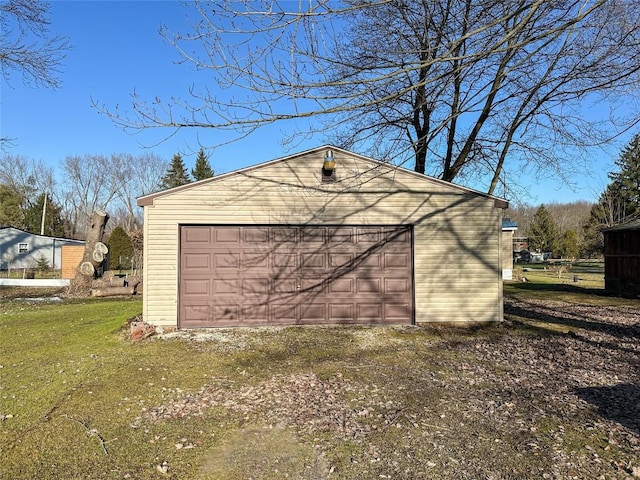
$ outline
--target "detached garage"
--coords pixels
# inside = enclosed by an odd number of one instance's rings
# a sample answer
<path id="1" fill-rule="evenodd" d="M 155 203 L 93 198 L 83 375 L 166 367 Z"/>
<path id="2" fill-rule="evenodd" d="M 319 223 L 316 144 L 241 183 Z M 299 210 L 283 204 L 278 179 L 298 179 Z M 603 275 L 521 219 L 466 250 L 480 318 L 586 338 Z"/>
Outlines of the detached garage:
<path id="1" fill-rule="evenodd" d="M 154 325 L 184 328 L 306 324 L 409 324 L 429 322 L 482 322 L 502 320 L 501 238 L 502 214 L 508 202 L 330 146 L 326 146 L 252 167 L 139 198 L 137 204 L 144 207 L 144 320 Z"/>

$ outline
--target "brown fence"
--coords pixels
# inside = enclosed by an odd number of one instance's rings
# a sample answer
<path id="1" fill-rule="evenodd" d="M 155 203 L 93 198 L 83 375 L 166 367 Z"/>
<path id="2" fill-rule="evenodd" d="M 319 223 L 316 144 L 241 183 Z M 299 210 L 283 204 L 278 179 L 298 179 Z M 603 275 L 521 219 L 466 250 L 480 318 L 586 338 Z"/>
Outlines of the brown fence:
<path id="1" fill-rule="evenodd" d="M 75 277 L 76 273 L 76 269 L 81 261 L 84 253 L 85 247 L 84 245 L 63 245 L 61 248 L 61 279 L 71 279 Z"/>

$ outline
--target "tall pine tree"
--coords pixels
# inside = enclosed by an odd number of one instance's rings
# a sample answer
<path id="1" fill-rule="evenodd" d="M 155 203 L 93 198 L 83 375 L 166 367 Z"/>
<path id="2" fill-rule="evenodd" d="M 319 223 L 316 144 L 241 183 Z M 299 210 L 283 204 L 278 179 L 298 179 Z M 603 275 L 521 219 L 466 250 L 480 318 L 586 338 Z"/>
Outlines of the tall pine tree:
<path id="1" fill-rule="evenodd" d="M 632 139 L 628 145 L 623 149 L 618 159 L 615 163 L 618 168 L 618 172 L 614 172 L 608 175 L 618 191 L 621 210 L 618 215 L 623 223 L 632 220 L 640 216 L 640 134 L 636 134 Z"/>
<path id="2" fill-rule="evenodd" d="M 558 248 L 559 239 L 558 228 L 548 210 L 542 204 L 535 213 L 531 224 L 528 231 L 530 248 L 544 252 L 553 252 Z"/>
<path id="3" fill-rule="evenodd" d="M 61 237 L 65 235 L 65 223 L 62 214 L 62 207 L 48 196 L 46 203 L 44 229 L 44 235 L 50 236 Z M 43 205 L 45 201 L 45 194 L 41 193 L 37 198 L 34 203 L 27 208 L 23 210 L 24 219 L 22 229 L 35 234 L 40 234 L 42 225 Z"/>
<path id="4" fill-rule="evenodd" d="M 214 171 L 210 165 L 208 156 L 205 153 L 203 148 L 201 148 L 197 156 L 194 168 L 191 172 L 194 179 L 197 181 L 212 177 L 214 176 Z"/>
<path id="5" fill-rule="evenodd" d="M 584 226 L 585 242 L 583 247 L 586 255 L 591 256 L 603 253 L 604 244 L 601 229 L 625 223 L 640 217 L 640 134 L 636 134 L 622 151 L 615 163 L 619 170 L 609 174 L 611 182 L 600 196 L 597 203 L 592 207 L 588 223 Z"/>
<path id="6" fill-rule="evenodd" d="M 0 227 L 7 226 L 12 226 L 20 229 L 24 222 L 24 213 L 22 208 L 23 198 L 16 192 L 8 186 L 0 184 Z"/>
<path id="7" fill-rule="evenodd" d="M 165 174 L 162 179 L 161 185 L 162 189 L 167 189 L 172 188 L 190 183 L 192 181 L 186 168 L 182 156 L 178 153 L 173 156 L 173 157 L 169 166 Z"/>

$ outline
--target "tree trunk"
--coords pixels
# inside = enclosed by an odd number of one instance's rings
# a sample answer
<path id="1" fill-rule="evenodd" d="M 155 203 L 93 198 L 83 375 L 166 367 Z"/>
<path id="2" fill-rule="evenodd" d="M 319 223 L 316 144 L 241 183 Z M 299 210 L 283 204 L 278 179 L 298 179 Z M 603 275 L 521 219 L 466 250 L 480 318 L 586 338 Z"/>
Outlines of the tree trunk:
<path id="1" fill-rule="evenodd" d="M 84 276 L 89 276 L 93 278 L 93 277 L 95 273 L 95 269 L 91 262 L 83 262 L 79 265 L 78 269 L 80 273 Z"/>
<path id="2" fill-rule="evenodd" d="M 92 280 L 101 274 L 103 269 L 105 256 L 108 251 L 107 246 L 102 242 L 105 226 L 109 218 L 108 214 L 103 211 L 95 211 L 92 216 L 90 224 L 86 234 L 86 242 L 84 254 L 71 285 L 72 289 L 78 293 L 83 290 L 88 290 L 91 286 Z"/>

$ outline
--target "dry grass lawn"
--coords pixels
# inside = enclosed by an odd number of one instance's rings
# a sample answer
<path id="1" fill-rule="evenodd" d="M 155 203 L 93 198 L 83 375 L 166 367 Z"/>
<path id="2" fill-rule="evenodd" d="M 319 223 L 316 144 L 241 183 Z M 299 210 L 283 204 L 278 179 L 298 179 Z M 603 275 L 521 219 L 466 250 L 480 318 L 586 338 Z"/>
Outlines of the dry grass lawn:
<path id="1" fill-rule="evenodd" d="M 430 327 L 344 327 L 229 329 L 209 331 L 206 335 L 172 334 L 130 343 L 122 326 L 142 309 L 139 300 L 66 300 L 61 303 L 31 303 L 5 298 L 0 308 L 0 479 L 406 479 L 640 478 L 640 301 L 610 298 L 578 287 L 556 289 L 531 283 L 507 286 L 506 321 L 501 325 L 465 330 Z"/>

